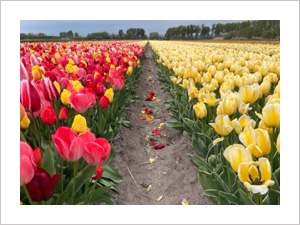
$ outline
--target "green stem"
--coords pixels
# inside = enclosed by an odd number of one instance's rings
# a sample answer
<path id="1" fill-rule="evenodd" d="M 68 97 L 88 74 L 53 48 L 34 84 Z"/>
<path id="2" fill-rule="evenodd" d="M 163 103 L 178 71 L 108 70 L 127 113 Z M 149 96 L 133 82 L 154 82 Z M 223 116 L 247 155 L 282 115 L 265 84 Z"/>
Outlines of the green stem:
<path id="1" fill-rule="evenodd" d="M 47 125 L 48 132 L 49 134 L 48 139 L 49 137 L 48 141 L 49 139 L 49 143 L 50 145 L 51 136 L 50 125 Z"/>
<path id="2" fill-rule="evenodd" d="M 75 192 L 76 181 L 77 177 L 78 167 L 78 161 L 76 161 L 76 163 L 75 161 L 73 165 L 74 171 L 74 180 L 72 188 L 71 204 L 72 205 L 73 205 Z"/>
<path id="3" fill-rule="evenodd" d="M 256 205 L 260 205 L 260 199 L 259 201 L 260 196 L 259 198 L 260 193 L 257 193 L 256 196 Z"/>
<path id="4" fill-rule="evenodd" d="M 249 191 L 246 191 L 247 197 L 247 205 L 251 205 L 250 204 Z"/>
<path id="5" fill-rule="evenodd" d="M 36 121 L 34 117 L 34 114 L 31 112 L 33 122 L 34 126 L 35 134 L 37 138 L 39 147 L 41 150 L 41 137 L 39 132 L 38 131 L 37 124 L 36 126 Z"/>
<path id="6" fill-rule="evenodd" d="M 64 160 L 65 159 L 61 158 L 61 175 L 60 173 L 61 177 L 61 194 L 63 191 L 63 185 L 64 187 L 63 180 L 63 175 L 64 177 L 63 172 L 63 168 Z"/>
<path id="7" fill-rule="evenodd" d="M 85 187 L 84 192 L 86 195 L 89 185 L 91 178 L 92 180 L 93 171 L 91 171 L 89 175 L 89 177 L 85 184 Z"/>
<path id="8" fill-rule="evenodd" d="M 21 129 L 20 130 L 20 136 L 22 141 L 26 142 L 25 136 L 24 135 Z"/>
<path id="9" fill-rule="evenodd" d="M 33 203 L 28 191 L 26 185 L 23 185 L 22 187 L 30 204 L 31 205 L 33 205 Z"/>
<path id="10" fill-rule="evenodd" d="M 89 199 L 88 204 L 89 205 L 90 205 L 91 199 L 93 195 L 93 191 L 94 192 L 97 181 L 96 180 L 92 186 L 92 190 L 91 188 L 92 192 Z"/>

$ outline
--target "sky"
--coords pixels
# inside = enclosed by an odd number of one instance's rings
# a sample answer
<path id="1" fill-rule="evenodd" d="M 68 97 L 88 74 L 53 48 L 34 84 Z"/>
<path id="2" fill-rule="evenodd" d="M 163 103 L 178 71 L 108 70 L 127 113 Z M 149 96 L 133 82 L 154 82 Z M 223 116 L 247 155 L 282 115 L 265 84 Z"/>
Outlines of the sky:
<path id="1" fill-rule="evenodd" d="M 215 23 L 221 23 L 238 22 L 242 20 L 20 20 L 20 33 L 44 33 L 47 35 L 58 35 L 62 31 L 67 31 L 71 30 L 78 33 L 82 36 L 86 36 L 88 33 L 106 31 L 109 33 L 113 33 L 117 34 L 120 28 L 125 33 L 128 28 L 143 28 L 148 36 L 152 32 L 158 32 L 163 35 L 169 27 L 173 27 L 181 25 L 199 25 L 203 24 L 211 27 Z"/>

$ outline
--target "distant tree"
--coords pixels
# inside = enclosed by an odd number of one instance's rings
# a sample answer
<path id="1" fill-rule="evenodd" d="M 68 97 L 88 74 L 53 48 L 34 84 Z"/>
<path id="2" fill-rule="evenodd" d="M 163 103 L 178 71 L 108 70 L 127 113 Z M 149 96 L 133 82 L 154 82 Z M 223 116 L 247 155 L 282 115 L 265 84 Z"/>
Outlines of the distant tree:
<path id="1" fill-rule="evenodd" d="M 201 30 L 200 26 L 198 25 L 196 25 L 195 28 L 196 39 L 198 39 L 198 35 L 200 34 Z"/>
<path id="2" fill-rule="evenodd" d="M 66 32 L 60 32 L 59 36 L 61 37 L 59 38 L 66 38 L 67 36 Z"/>
<path id="3" fill-rule="evenodd" d="M 79 38 L 79 35 L 76 31 L 74 35 L 75 35 L 75 38 Z"/>
<path id="4" fill-rule="evenodd" d="M 71 30 L 69 30 L 66 34 L 68 38 L 73 38 L 73 31 Z"/>
<path id="5" fill-rule="evenodd" d="M 161 39 L 161 38 L 158 32 L 151 32 L 149 35 L 149 39 L 152 40 L 157 40 Z"/>
<path id="6" fill-rule="evenodd" d="M 123 39 L 124 37 L 124 33 L 122 29 L 120 29 L 118 33 L 120 39 Z"/>

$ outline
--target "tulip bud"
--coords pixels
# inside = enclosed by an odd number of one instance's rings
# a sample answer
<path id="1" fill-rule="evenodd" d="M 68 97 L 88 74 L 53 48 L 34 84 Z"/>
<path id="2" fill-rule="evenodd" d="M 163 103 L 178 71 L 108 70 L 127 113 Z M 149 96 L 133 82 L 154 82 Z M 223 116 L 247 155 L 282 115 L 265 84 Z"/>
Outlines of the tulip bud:
<path id="1" fill-rule="evenodd" d="M 20 97 L 21 103 L 24 107 L 24 108 L 33 113 L 39 111 L 41 107 L 41 98 L 37 90 L 32 84 L 30 81 L 26 80 L 22 80 L 21 83 L 20 87 L 21 87 L 20 93 Z"/>
<path id="2" fill-rule="evenodd" d="M 93 177 L 91 178 L 94 180 L 99 180 L 102 176 L 103 172 L 103 168 L 101 166 L 97 166 L 96 169 L 96 175 Z"/>
<path id="3" fill-rule="evenodd" d="M 79 114 L 77 114 L 74 118 L 74 119 L 71 129 L 72 127 L 72 130 L 78 133 L 85 133 L 88 129 L 85 117 L 84 117 Z"/>
<path id="4" fill-rule="evenodd" d="M 25 112 L 26 113 L 24 108 L 22 104 L 20 102 L 20 121 L 22 121 L 25 116 Z"/>
<path id="5" fill-rule="evenodd" d="M 60 97 L 61 101 L 64 105 L 67 105 L 71 102 L 70 101 L 69 97 L 71 93 L 69 90 L 65 89 L 62 91 L 62 92 Z"/>
<path id="6" fill-rule="evenodd" d="M 113 101 L 114 93 L 113 88 L 110 88 L 106 90 L 104 96 L 106 96 L 109 100 L 109 102 L 112 102 Z"/>
<path id="7" fill-rule="evenodd" d="M 194 109 L 197 117 L 201 119 L 202 118 L 204 118 L 207 114 L 207 110 L 205 104 L 203 102 L 199 102 L 193 106 Z"/>
<path id="8" fill-rule="evenodd" d="M 43 108 L 45 109 L 41 112 L 40 117 L 43 123 L 48 124 L 46 125 L 51 125 L 56 123 L 56 115 L 55 111 L 53 107 L 47 106 L 49 107 Z"/>
<path id="9" fill-rule="evenodd" d="M 43 73 L 39 66 L 37 65 L 36 65 L 32 67 L 32 76 L 35 80 L 39 80 L 43 78 Z"/>
<path id="10" fill-rule="evenodd" d="M 20 127 L 23 129 L 25 129 L 29 127 L 30 123 L 30 121 L 27 115 L 27 113 L 25 113 L 24 117 L 20 123 Z"/>
<path id="11" fill-rule="evenodd" d="M 60 175 L 59 174 L 55 174 L 51 177 L 46 170 L 45 170 L 41 168 L 37 168 L 37 170 L 33 178 L 26 186 L 28 190 L 29 194 L 33 201 L 37 201 L 37 202 L 49 200 L 53 195 L 55 193 L 56 185 L 60 179 Z"/>
<path id="12" fill-rule="evenodd" d="M 58 117 L 60 120 L 68 120 L 69 116 L 68 118 L 68 112 L 67 108 L 63 106 L 60 110 Z"/>
<path id="13" fill-rule="evenodd" d="M 109 104 L 110 103 L 108 98 L 106 96 L 102 96 L 100 99 L 99 104 L 101 108 L 106 108 Z"/>
<path id="14" fill-rule="evenodd" d="M 61 92 L 60 85 L 57 81 L 54 81 L 53 83 L 56 88 L 59 94 Z"/>
<path id="15" fill-rule="evenodd" d="M 36 166 L 40 167 L 42 162 L 42 160 L 41 153 L 39 148 L 36 148 L 33 152 L 33 161 L 35 162 Z"/>
<path id="16" fill-rule="evenodd" d="M 210 166 L 215 166 L 217 161 L 217 157 L 214 155 L 210 155 L 208 159 L 208 162 Z"/>

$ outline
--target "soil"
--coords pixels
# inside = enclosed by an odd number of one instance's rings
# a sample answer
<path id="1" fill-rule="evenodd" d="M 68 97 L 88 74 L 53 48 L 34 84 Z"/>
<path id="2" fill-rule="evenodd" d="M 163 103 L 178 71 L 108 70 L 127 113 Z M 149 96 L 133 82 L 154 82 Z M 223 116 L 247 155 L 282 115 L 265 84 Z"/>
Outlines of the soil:
<path id="1" fill-rule="evenodd" d="M 135 101 L 128 109 L 128 119 L 132 124 L 131 128 L 122 127 L 113 143 L 116 149 L 116 157 L 113 165 L 120 173 L 123 177 L 124 181 L 118 185 L 121 193 L 111 192 L 112 198 L 117 205 L 181 205 L 184 198 L 191 205 L 195 205 L 214 204 L 211 200 L 203 194 L 203 190 L 197 178 L 197 170 L 188 159 L 187 154 L 193 152 L 190 142 L 184 137 L 180 131 L 168 127 L 164 125 L 160 128 L 161 132 L 161 136 L 157 135 L 153 135 L 152 130 L 164 122 L 172 119 L 164 102 L 172 98 L 171 96 L 161 88 L 161 84 L 158 80 L 157 69 L 154 59 L 152 57 L 152 52 L 148 46 L 145 51 L 146 59 L 143 61 L 141 79 L 137 90 L 137 94 L 140 98 Z M 152 134 L 158 143 L 167 144 L 164 148 L 155 150 L 149 143 L 148 138 Z M 146 109 L 152 109 L 154 118 L 152 120 L 140 120 L 143 116 L 142 111 Z M 155 92 L 155 99 L 151 101 L 145 101 L 150 91 Z M 156 159 L 153 163 L 149 163 L 150 158 Z M 148 186 L 152 184 L 152 189 L 147 191 Z"/>

